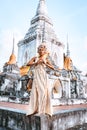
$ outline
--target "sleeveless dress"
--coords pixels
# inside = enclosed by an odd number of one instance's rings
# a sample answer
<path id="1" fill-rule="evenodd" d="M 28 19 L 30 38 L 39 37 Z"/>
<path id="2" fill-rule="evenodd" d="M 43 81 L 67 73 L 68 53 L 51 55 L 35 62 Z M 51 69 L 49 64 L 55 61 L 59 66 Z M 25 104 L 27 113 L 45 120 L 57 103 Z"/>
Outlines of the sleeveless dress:
<path id="1" fill-rule="evenodd" d="M 42 64 L 37 64 L 39 65 L 35 66 L 33 74 L 34 72 L 34 74 L 32 87 L 30 99 L 28 107 L 27 115 L 35 114 L 36 113 L 41 114 L 41 113 L 50 115 L 51 117 L 53 113 L 52 109 L 51 98 L 51 90 L 49 81 L 48 74 L 46 72 L 46 68 L 45 64 L 41 63 Z M 46 56 L 42 57 L 45 59 L 43 60 L 46 60 Z"/>

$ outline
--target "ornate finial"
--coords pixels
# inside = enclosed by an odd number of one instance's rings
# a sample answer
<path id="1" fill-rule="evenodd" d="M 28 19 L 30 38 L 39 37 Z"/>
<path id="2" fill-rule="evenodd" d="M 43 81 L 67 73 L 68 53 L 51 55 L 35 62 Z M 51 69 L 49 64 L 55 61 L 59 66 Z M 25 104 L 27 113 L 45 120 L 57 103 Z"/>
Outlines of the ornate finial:
<path id="1" fill-rule="evenodd" d="M 68 33 L 67 35 L 67 50 L 66 54 L 69 58 L 70 57 L 70 53 L 68 40 Z"/>
<path id="2" fill-rule="evenodd" d="M 38 15 L 42 14 L 43 15 L 44 14 L 45 15 L 49 14 L 47 12 L 46 3 L 45 5 L 45 0 L 39 0 L 38 9 L 37 7 L 36 15 Z"/>

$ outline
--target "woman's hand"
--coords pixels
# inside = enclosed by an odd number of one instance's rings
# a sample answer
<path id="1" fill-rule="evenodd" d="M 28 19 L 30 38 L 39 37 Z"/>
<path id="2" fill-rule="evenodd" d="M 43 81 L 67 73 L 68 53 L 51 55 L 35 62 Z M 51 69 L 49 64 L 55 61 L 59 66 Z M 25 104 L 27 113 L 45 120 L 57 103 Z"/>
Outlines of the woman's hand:
<path id="1" fill-rule="evenodd" d="M 45 64 L 45 61 L 43 59 L 39 59 L 35 64 L 35 65 L 42 64 L 42 63 Z"/>
<path id="2" fill-rule="evenodd" d="M 35 65 L 36 57 L 33 57 L 27 64 L 27 66 L 31 66 Z"/>

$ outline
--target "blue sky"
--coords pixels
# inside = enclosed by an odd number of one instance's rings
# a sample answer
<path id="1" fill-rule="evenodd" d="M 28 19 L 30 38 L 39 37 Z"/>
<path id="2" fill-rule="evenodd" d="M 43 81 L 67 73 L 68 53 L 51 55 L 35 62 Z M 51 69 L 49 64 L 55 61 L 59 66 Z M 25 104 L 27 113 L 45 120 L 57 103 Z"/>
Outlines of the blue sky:
<path id="1" fill-rule="evenodd" d="M 87 5 L 87 0 L 46 0 L 47 10 L 48 8 L 48 14 L 51 19 L 52 19 L 54 27 L 54 29 L 60 41 L 64 43 L 65 44 L 65 48 L 64 51 L 66 52 L 67 35 L 68 33 L 68 40 L 70 48 L 70 54 L 73 61 L 73 64 L 79 69 L 84 71 L 85 69 L 87 72 L 87 53 L 86 55 L 87 49 Z M 12 50 L 13 34 L 15 38 L 15 52 L 17 56 L 17 42 L 23 38 L 28 30 L 30 26 L 30 21 L 33 17 L 35 15 L 38 3 L 39 0 L 0 0 L 0 67 L 1 69 L 4 64 L 4 63 L 8 61 Z"/>

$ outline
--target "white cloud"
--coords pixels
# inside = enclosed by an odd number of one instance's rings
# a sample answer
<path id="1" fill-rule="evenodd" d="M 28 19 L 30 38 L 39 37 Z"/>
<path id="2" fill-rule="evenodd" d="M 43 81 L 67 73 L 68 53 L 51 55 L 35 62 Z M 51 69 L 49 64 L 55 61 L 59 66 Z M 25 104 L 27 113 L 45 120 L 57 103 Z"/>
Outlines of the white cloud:
<path id="1" fill-rule="evenodd" d="M 1 33 L 0 38 L 0 49 L 1 47 L 0 52 L 0 69 L 2 69 L 2 68 L 4 64 L 4 63 L 8 61 L 10 56 L 12 52 L 13 42 L 13 34 L 15 39 L 15 44 L 14 48 L 16 57 L 17 57 L 17 49 L 18 49 L 17 45 L 18 41 L 22 39 L 23 35 L 21 33 L 18 29 L 8 29 L 6 30 L 2 30 L 0 33 Z"/>

